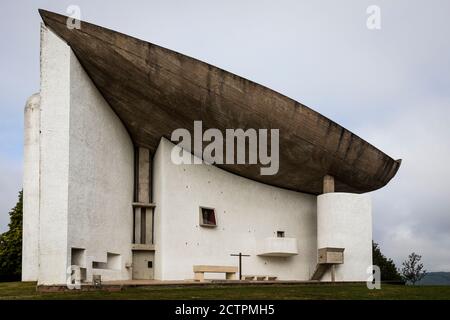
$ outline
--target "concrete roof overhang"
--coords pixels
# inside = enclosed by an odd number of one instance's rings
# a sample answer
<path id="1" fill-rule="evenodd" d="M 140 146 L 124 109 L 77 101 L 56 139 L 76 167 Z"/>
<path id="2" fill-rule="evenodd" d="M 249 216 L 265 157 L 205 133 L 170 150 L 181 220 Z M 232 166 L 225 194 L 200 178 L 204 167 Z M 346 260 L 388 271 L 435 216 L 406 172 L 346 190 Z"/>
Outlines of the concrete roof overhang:
<path id="1" fill-rule="evenodd" d="M 193 134 L 194 120 L 203 120 L 203 129 L 217 128 L 224 132 L 228 128 L 280 129 L 280 166 L 277 175 L 260 175 L 260 165 L 216 165 L 230 172 L 262 183 L 311 194 L 321 194 L 324 175 L 335 176 L 336 191 L 362 193 L 382 188 L 393 178 L 400 166 L 400 160 L 395 160 L 348 130 L 304 105 L 268 88 L 206 63 L 148 42 L 82 21 L 80 29 L 70 29 L 65 25 L 68 17 L 43 10 L 39 10 L 45 25 L 67 42 L 98 89 L 126 127 L 135 145 L 149 148 L 154 153 L 162 136 L 170 139 L 172 131 L 178 128 L 186 128 Z"/>

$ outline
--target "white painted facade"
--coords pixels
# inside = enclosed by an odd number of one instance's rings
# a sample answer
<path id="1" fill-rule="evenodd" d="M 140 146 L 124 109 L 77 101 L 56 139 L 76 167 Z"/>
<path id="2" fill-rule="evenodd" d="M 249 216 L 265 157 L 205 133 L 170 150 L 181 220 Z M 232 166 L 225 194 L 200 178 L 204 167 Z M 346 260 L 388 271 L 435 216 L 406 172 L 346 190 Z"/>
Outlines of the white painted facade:
<path id="1" fill-rule="evenodd" d="M 40 139 L 35 139 L 31 145 L 25 145 L 24 210 L 24 249 L 23 280 L 37 280 L 41 284 L 66 284 L 67 268 L 71 265 L 72 248 L 85 250 L 78 254 L 81 267 L 87 268 L 87 278 L 92 278 L 92 261 L 107 262 L 107 252 L 120 256 L 120 265 L 116 269 L 96 269 L 94 273 L 101 274 L 105 280 L 130 279 L 131 271 L 124 266 L 131 261 L 132 213 L 131 205 L 133 192 L 133 144 L 125 128 L 94 86 L 69 47 L 47 28 L 41 27 L 41 86 L 40 123 L 36 120 L 28 107 L 26 111 L 26 132 L 25 137 L 31 137 L 40 130 Z M 40 148 L 35 148 L 35 140 L 39 140 Z"/>
<path id="2" fill-rule="evenodd" d="M 40 174 L 40 94 L 34 94 L 27 101 L 24 112 L 24 149 L 23 198 L 27 200 L 23 202 L 23 232 L 26 236 L 27 241 L 23 241 L 22 250 L 22 265 L 26 266 L 22 272 L 22 277 L 23 281 L 33 281 L 38 278 L 39 252 L 39 228 Z"/>
<path id="3" fill-rule="evenodd" d="M 372 265 L 372 225 L 371 202 L 370 196 L 366 194 L 334 193 L 327 193 L 317 196 L 317 240 L 318 248 L 333 247 L 344 248 L 344 264 L 336 265 L 336 280 L 347 281 L 357 281 L 366 280 L 369 276 L 366 269 Z M 323 280 L 329 280 L 331 276 L 329 271 L 324 275 Z"/>
<path id="4" fill-rule="evenodd" d="M 270 186 L 235 175 L 210 165 L 176 165 L 172 163 L 170 153 L 174 145 L 163 137 L 154 158 L 154 172 L 153 183 L 156 219 L 156 236 L 158 249 L 156 253 L 156 277 L 160 279 L 192 279 L 192 265 L 237 265 L 238 259 L 229 255 L 241 252 L 252 256 L 243 259 L 243 274 L 260 275 L 275 275 L 284 280 L 309 279 L 315 269 L 317 252 L 316 235 L 316 197 Z M 287 238 L 296 238 L 299 254 L 288 257 L 267 257 L 261 256 L 266 239 L 278 236 L 276 231 L 284 231 Z M 216 210 L 217 227 L 213 228 L 199 226 L 199 207 L 210 207 Z"/>
<path id="5" fill-rule="evenodd" d="M 87 281 L 91 281 L 93 274 L 100 274 L 103 280 L 130 280 L 133 274 L 133 230 L 137 229 L 133 220 L 133 208 L 135 181 L 135 155 L 133 143 L 122 123 L 95 87 L 67 44 L 46 28 L 42 26 L 41 75 L 40 108 L 36 96 L 29 101 L 25 113 L 25 137 L 23 275 L 23 281 L 35 280 L 45 285 L 66 283 L 68 266 L 75 264 L 85 269 Z M 324 247 L 345 247 L 345 263 L 336 267 L 336 281 L 364 281 L 367 277 L 366 270 L 371 264 L 371 209 L 369 196 L 337 193 L 315 196 L 278 188 L 240 177 L 210 165 L 176 165 L 171 161 L 172 143 L 162 137 L 152 162 L 152 200 L 154 204 L 153 243 L 145 248 L 154 254 L 153 268 L 155 280 L 182 280 L 193 279 L 193 265 L 237 266 L 238 259 L 229 255 L 241 252 L 251 256 L 243 258 L 243 274 L 276 276 L 281 280 L 310 280 L 317 263 L 317 249 Z M 200 226 L 200 207 L 215 208 L 217 227 Z M 283 232 L 284 238 L 279 237 L 278 232 Z"/>

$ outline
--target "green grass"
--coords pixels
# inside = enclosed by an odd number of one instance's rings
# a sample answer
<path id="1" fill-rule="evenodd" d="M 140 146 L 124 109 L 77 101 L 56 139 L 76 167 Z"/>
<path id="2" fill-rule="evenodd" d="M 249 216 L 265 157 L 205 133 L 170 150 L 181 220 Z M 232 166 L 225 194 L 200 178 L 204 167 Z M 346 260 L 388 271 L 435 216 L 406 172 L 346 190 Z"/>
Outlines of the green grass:
<path id="1" fill-rule="evenodd" d="M 129 299 L 307 299 L 415 299 L 450 299 L 450 286 L 414 286 L 382 285 L 382 290 L 368 290 L 365 285 L 280 285 L 267 285 L 259 286 L 255 285 L 227 286 L 214 285 L 208 286 L 159 286 L 126 288 L 119 292 L 96 291 L 43 293 L 36 292 L 35 283 L 9 282 L 11 283 L 0 283 L 0 299 Z"/>

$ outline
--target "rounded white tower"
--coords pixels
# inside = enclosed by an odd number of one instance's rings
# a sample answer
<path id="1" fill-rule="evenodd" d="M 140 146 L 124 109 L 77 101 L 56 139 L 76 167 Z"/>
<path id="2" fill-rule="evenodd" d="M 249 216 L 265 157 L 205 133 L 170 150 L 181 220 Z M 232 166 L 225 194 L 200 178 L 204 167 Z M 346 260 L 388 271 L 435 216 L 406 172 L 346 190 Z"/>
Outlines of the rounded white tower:
<path id="1" fill-rule="evenodd" d="M 22 281 L 37 281 L 39 263 L 38 259 L 39 247 L 39 209 L 40 187 L 40 96 L 37 92 L 27 100 L 24 112 L 24 162 L 23 185 L 23 234 L 22 267 Z"/>
<path id="2" fill-rule="evenodd" d="M 343 256 L 343 264 L 336 264 L 336 281 L 366 281 L 369 276 L 367 273 L 367 268 L 372 266 L 372 224 L 371 201 L 369 194 L 360 194 L 331 192 L 319 195 L 317 199 L 317 241 L 318 249 L 327 248 L 337 248 L 344 249 Z M 330 278 L 331 274 L 324 278 Z"/>

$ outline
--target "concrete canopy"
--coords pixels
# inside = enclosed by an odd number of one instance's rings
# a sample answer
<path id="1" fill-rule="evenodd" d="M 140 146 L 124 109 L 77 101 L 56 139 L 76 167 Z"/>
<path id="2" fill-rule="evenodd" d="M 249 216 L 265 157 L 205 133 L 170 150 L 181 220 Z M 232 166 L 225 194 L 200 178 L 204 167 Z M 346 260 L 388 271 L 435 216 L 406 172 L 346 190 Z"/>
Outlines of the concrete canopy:
<path id="1" fill-rule="evenodd" d="M 102 95 L 124 124 L 136 146 L 147 147 L 153 154 L 162 136 L 170 139 L 172 131 L 178 128 L 187 128 L 193 136 L 194 121 L 203 120 L 203 129 L 216 128 L 223 132 L 227 129 L 280 129 L 280 164 L 278 174 L 270 176 L 260 175 L 260 165 L 225 164 L 217 166 L 235 174 L 270 185 L 312 194 L 321 194 L 324 175 L 335 176 L 335 191 L 361 193 L 375 190 L 384 186 L 393 178 L 400 166 L 400 160 L 395 160 L 348 130 L 304 105 L 268 88 L 198 60 L 153 44 L 82 21 L 79 29 L 70 29 L 65 25 L 68 17 L 43 10 L 39 10 L 45 25 L 67 42 Z"/>

